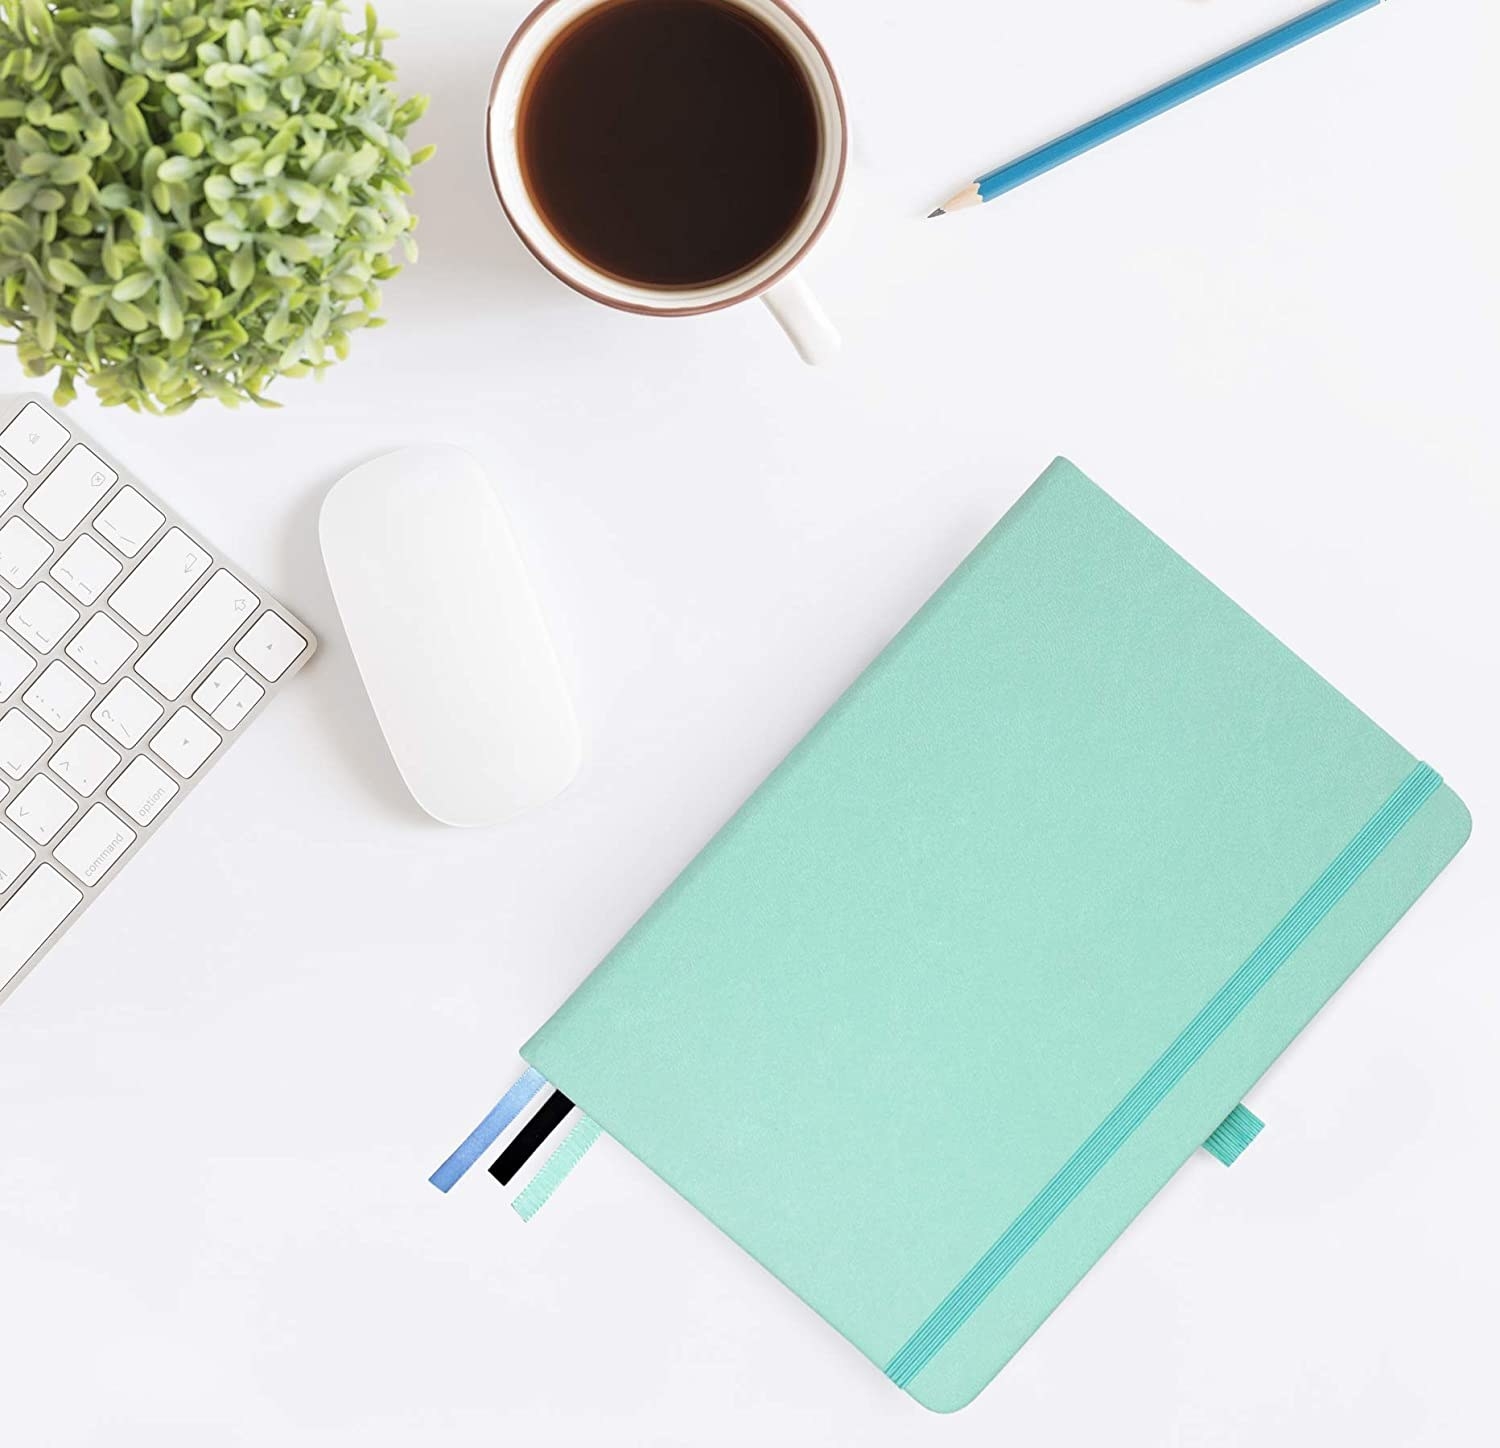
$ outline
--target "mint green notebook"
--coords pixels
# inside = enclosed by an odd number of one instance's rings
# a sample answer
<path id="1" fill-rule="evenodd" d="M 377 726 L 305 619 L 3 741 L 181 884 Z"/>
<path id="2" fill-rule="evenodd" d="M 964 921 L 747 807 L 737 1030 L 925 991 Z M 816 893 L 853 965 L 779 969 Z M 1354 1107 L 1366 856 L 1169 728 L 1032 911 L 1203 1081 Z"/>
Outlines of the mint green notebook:
<path id="1" fill-rule="evenodd" d="M 938 1411 L 962 1407 L 992 1378 L 1197 1147 L 1244 1133 L 1237 1103 L 1462 846 L 1470 826 L 1464 805 L 1439 779 L 1067 462 L 1053 465 L 523 1050 L 524 1057 L 920 1402 Z"/>

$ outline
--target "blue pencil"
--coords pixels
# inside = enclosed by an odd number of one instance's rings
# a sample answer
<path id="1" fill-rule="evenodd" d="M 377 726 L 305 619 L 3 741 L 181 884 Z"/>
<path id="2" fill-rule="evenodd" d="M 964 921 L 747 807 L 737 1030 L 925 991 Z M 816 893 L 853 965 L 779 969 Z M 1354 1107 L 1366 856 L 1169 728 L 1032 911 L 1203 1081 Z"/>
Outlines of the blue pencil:
<path id="1" fill-rule="evenodd" d="M 981 177 L 928 215 L 933 217 L 988 202 L 1338 24 L 1380 4 L 1383 0 L 1330 0 L 1307 13 L 1150 92 Z"/>

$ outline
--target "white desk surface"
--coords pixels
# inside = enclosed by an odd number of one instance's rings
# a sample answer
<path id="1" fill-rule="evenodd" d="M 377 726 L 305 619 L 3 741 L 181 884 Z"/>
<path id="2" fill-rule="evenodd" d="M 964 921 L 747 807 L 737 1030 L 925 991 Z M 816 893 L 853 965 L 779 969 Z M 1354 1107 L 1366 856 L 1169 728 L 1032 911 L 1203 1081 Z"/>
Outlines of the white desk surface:
<path id="1" fill-rule="evenodd" d="M 1493 1427 L 1497 1051 L 1497 547 L 1500 529 L 1497 7 L 1489 0 L 1399 0 L 975 215 L 918 219 L 965 177 L 1296 11 L 1297 0 L 806 2 L 844 76 L 859 134 L 849 204 L 809 272 L 847 335 L 846 356 L 822 375 L 803 369 L 756 306 L 693 322 L 653 323 L 592 307 L 542 274 L 512 239 L 488 189 L 480 132 L 489 71 L 523 6 L 516 0 L 383 0 L 405 83 L 435 97 L 422 136 L 441 148 L 418 182 L 423 259 L 388 288 L 388 318 L 324 384 L 286 384 L 283 412 L 201 410 L 166 421 L 76 405 L 85 424 L 321 630 L 323 654 L 0 1013 L 0 1438 L 41 1448 L 556 1444 L 753 1445 L 1458 1445 Z M 930 1417 L 610 1141 L 528 1228 L 481 1170 L 443 1199 L 425 1178 L 518 1071 L 515 1050 L 1055 453 L 1067 453 L 1461 791 L 1479 822 L 1469 848 L 1252 1095 L 1269 1128 L 1234 1171 L 1193 1160 L 979 1401 L 957 1418 Z M 344 468 L 385 448 L 432 439 L 471 447 L 499 478 L 557 634 L 588 742 L 585 770 L 567 797 L 507 828 L 463 834 L 425 822 L 402 792 L 343 643 L 314 540 L 318 500 Z"/>

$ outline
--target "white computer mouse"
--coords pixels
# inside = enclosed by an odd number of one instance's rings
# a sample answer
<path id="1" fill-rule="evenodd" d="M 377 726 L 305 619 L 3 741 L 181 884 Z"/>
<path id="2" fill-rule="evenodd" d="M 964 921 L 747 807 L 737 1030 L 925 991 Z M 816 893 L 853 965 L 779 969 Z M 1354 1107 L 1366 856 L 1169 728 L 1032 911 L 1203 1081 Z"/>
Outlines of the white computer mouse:
<path id="1" fill-rule="evenodd" d="M 385 454 L 352 470 L 331 489 L 321 509 L 319 532 L 326 569 L 356 663 L 401 776 L 418 804 L 438 821 L 457 826 L 494 825 L 557 795 L 573 780 L 580 763 L 580 734 L 552 641 L 497 492 L 475 458 L 454 446 L 420 446 Z"/>

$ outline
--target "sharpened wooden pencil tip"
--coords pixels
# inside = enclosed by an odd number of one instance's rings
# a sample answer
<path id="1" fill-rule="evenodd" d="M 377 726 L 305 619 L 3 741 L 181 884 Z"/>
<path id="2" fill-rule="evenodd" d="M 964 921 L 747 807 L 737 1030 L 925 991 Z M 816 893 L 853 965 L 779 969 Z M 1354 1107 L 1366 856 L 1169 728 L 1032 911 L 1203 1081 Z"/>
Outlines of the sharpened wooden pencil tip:
<path id="1" fill-rule="evenodd" d="M 976 181 L 945 201 L 929 215 L 929 219 L 953 213 L 981 203 L 980 187 Z"/>

